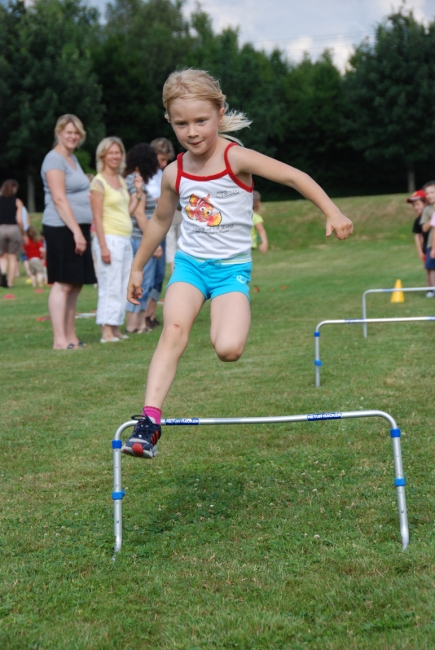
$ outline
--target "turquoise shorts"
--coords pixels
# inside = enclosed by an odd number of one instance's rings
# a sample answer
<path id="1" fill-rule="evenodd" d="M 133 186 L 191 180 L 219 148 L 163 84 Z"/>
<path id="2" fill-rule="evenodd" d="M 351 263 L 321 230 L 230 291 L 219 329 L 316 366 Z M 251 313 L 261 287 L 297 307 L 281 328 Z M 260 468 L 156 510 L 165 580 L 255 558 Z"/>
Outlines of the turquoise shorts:
<path id="1" fill-rule="evenodd" d="M 177 282 L 183 282 L 194 286 L 203 294 L 206 300 L 231 292 L 239 292 L 245 294 L 249 298 L 249 283 L 251 279 L 252 262 L 235 263 L 234 261 L 227 260 L 207 259 L 201 260 L 179 251 L 175 254 L 174 271 L 168 283 L 168 287 Z"/>

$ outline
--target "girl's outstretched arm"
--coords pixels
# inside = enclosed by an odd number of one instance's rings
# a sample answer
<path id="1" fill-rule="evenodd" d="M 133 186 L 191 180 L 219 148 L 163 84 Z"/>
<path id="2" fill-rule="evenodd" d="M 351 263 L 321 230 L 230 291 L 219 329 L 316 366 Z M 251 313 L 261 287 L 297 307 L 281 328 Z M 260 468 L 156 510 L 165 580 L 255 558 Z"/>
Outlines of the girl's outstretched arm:
<path id="1" fill-rule="evenodd" d="M 171 225 L 173 217 L 178 203 L 179 197 L 175 190 L 176 177 L 177 173 L 177 164 L 173 163 L 165 169 L 162 177 L 161 194 L 155 211 L 148 223 L 139 248 L 133 261 L 127 291 L 127 299 L 134 304 L 139 304 L 137 298 L 141 296 L 142 292 L 141 286 L 143 277 L 143 269 L 145 265 L 152 256 L 165 237 Z"/>
<path id="2" fill-rule="evenodd" d="M 353 224 L 348 218 L 344 216 L 320 186 L 307 174 L 295 168 L 252 150 L 241 147 L 232 147 L 229 151 L 229 157 L 232 169 L 237 176 L 241 174 L 253 174 L 286 185 L 295 189 L 317 206 L 326 216 L 326 236 L 330 236 L 334 231 L 338 239 L 345 239 L 353 233 Z"/>

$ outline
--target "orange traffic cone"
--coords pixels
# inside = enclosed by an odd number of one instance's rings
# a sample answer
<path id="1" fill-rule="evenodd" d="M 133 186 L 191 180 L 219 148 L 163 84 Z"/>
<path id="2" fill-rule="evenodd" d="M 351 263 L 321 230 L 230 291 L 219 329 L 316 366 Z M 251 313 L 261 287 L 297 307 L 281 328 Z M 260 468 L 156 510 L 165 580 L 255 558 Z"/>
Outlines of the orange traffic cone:
<path id="1" fill-rule="evenodd" d="M 392 294 L 390 302 L 393 303 L 404 303 L 405 299 L 403 291 L 394 291 Z M 394 289 L 402 289 L 402 283 L 400 279 L 397 279 L 394 286 Z"/>

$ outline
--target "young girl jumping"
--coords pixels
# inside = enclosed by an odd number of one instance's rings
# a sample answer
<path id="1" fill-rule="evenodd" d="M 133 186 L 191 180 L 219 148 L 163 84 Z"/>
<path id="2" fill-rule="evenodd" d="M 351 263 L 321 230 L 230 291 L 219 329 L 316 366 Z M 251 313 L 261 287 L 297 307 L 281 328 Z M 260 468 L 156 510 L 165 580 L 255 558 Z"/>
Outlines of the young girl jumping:
<path id="1" fill-rule="evenodd" d="M 253 174 L 294 188 L 317 206 L 326 216 L 326 237 L 334 232 L 339 239 L 345 239 L 353 232 L 352 222 L 345 217 L 314 180 L 301 171 L 237 144 L 227 133 L 243 129 L 251 124 L 243 113 L 229 112 L 218 82 L 205 71 L 189 69 L 172 73 L 163 87 L 163 101 L 167 118 L 185 152 L 164 170 L 160 198 L 132 265 L 127 296 L 130 303 L 137 304 L 141 294 L 142 270 L 169 229 L 177 204 L 181 204 L 183 218 L 174 271 L 169 281 L 164 304 L 164 327 L 149 368 L 144 408 L 131 436 L 121 449 L 124 453 L 150 459 L 156 454 L 156 444 L 161 435 L 161 409 L 175 376 L 178 362 L 187 345 L 192 326 L 206 300 L 211 299 L 211 341 L 221 361 L 237 361 L 243 353 L 250 327 L 249 286 L 251 270 L 251 246 Z"/>

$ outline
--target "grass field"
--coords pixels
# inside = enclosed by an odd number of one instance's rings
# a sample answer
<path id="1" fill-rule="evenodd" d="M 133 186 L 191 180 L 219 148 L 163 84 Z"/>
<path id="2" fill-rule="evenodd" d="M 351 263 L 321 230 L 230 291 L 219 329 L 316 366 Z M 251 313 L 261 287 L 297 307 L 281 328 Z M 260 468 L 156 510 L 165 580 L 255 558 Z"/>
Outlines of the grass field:
<path id="1" fill-rule="evenodd" d="M 47 292 L 38 295 L 20 278 L 11 301 L 0 299 L 1 409 L 0 647 L 6 650 L 277 649 L 434 649 L 435 633 L 433 382 L 434 323 L 372 325 L 365 341 L 360 326 L 326 328 L 322 333 L 322 389 L 314 388 L 313 331 L 320 319 L 361 317 L 361 293 L 368 288 L 392 287 L 398 277 L 406 287 L 424 285 L 424 273 L 415 251 L 411 231 L 412 217 L 402 195 L 337 200 L 355 223 L 355 235 L 348 241 L 325 240 L 321 217 L 307 201 L 267 204 L 263 210 L 272 248 L 267 255 L 254 255 L 251 334 L 243 358 L 236 364 L 221 364 L 210 346 L 208 307 L 200 314 L 165 408 L 164 417 L 218 417 L 308 413 L 335 410 L 379 409 L 390 412 L 401 427 L 411 540 L 407 552 L 401 552 L 390 436 L 387 423 L 379 419 L 236 427 L 168 428 L 159 444 L 160 455 L 151 462 L 124 457 L 124 547 L 113 563 L 112 438 L 116 428 L 141 408 L 147 367 L 158 337 L 158 331 L 104 347 L 93 319 L 77 320 L 78 334 L 88 345 L 84 350 L 52 352 L 50 323 L 35 319 L 47 314 Z M 390 304 L 388 294 L 369 297 L 369 316 L 435 315 L 435 300 L 408 293 L 405 304 Z M 96 308 L 96 290 L 90 286 L 82 292 L 78 309 L 86 313 Z"/>

